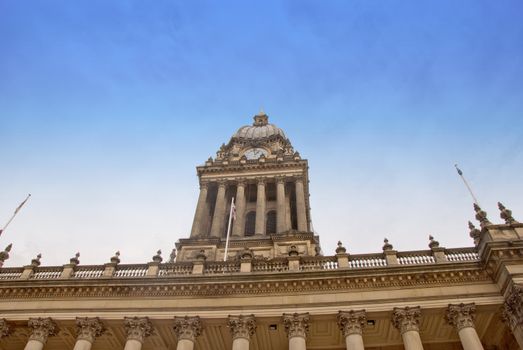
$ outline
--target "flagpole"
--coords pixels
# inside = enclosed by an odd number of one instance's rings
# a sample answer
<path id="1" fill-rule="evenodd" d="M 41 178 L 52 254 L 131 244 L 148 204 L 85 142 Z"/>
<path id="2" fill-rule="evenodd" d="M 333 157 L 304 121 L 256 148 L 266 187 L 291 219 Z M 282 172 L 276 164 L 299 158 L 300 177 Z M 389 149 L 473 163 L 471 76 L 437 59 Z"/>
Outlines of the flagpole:
<path id="1" fill-rule="evenodd" d="M 463 175 L 463 173 L 456 163 L 455 166 L 455 167 L 459 175 L 463 181 L 470 194 L 473 199 L 474 203 L 479 206 L 480 206 L 478 201 L 473 192 L 467 181 Z"/>
<path id="2" fill-rule="evenodd" d="M 226 239 L 226 243 L 224 257 L 224 263 L 227 259 L 228 249 L 230 232 L 232 219 L 233 219 L 234 198 L 235 197 L 232 197 L 228 223 L 227 234 Z"/>
<path id="3" fill-rule="evenodd" d="M 4 226 L 0 231 L 0 235 L 2 234 L 13 220 L 18 213 L 22 207 L 27 201 L 31 195 L 32 194 L 28 194 L 25 200 L 16 208 L 14 212 L 10 218 Z"/>

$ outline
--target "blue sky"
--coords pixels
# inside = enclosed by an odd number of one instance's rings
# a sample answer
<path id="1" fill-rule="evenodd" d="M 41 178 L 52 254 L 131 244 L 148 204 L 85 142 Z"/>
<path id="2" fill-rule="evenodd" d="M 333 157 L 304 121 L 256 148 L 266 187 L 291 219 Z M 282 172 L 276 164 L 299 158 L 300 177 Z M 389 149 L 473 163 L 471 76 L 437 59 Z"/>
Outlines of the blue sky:
<path id="1" fill-rule="evenodd" d="M 471 199 L 452 166 L 459 162 L 491 220 L 499 223 L 496 201 L 502 201 L 523 221 L 523 131 L 523 4 L 519 1 L 378 1 L 153 1 L 35 1 L 1 0 L 0 9 L 0 158 L 3 168 L 0 174 L 0 222 L 4 222 L 27 193 L 33 193 L 30 201 L 0 240 L 0 245 L 15 244 L 8 266 L 25 264 L 40 251 L 45 264 L 64 264 L 78 250 L 83 263 L 104 263 L 117 250 L 121 250 L 123 262 L 147 262 L 159 247 L 167 255 L 177 239 L 188 236 L 198 193 L 195 166 L 207 159 L 262 107 L 274 123 L 283 128 L 295 147 L 310 163 L 312 219 L 326 255 L 332 253 L 339 238 L 352 253 L 379 252 L 385 236 L 398 250 L 426 249 L 430 232 L 446 247 L 471 246 L 466 223 L 473 218 Z"/>

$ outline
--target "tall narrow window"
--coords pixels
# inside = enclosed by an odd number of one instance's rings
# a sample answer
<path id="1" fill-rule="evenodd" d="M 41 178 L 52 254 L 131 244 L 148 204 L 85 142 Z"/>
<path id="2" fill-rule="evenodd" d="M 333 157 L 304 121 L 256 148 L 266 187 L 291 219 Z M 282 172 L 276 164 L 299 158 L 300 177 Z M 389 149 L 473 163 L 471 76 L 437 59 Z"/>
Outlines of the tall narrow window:
<path id="1" fill-rule="evenodd" d="M 255 231 L 255 221 L 256 215 L 255 211 L 249 211 L 251 212 L 247 213 L 245 221 L 245 236 L 250 236 L 254 235 Z"/>
<path id="2" fill-rule="evenodd" d="M 266 224 L 266 234 L 271 234 L 276 233 L 277 221 L 277 215 L 275 210 L 272 210 L 267 213 Z"/>

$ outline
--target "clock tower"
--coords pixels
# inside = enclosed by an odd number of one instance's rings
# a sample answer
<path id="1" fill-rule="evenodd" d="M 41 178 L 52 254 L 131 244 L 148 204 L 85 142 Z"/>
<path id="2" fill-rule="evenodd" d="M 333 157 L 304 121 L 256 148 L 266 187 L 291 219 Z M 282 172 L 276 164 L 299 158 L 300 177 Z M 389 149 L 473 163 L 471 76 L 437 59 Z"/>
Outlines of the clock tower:
<path id="1" fill-rule="evenodd" d="M 254 116 L 254 123 L 240 128 L 232 136 L 227 144 L 222 144 L 214 159 L 210 158 L 202 165 L 197 167 L 200 188 L 200 192 L 190 236 L 177 242 L 178 254 L 178 261 L 190 261 L 200 258 L 204 255 L 207 260 L 224 260 L 226 239 L 230 221 L 229 247 L 226 260 L 231 260 L 246 252 L 256 258 L 270 259 L 292 255 L 312 256 L 320 254 L 319 238 L 311 232 L 309 202 L 308 177 L 308 162 L 297 153 L 283 131 L 274 124 L 270 124 L 268 116 L 261 112 Z M 233 201 L 236 209 L 233 218 L 229 218 Z"/>

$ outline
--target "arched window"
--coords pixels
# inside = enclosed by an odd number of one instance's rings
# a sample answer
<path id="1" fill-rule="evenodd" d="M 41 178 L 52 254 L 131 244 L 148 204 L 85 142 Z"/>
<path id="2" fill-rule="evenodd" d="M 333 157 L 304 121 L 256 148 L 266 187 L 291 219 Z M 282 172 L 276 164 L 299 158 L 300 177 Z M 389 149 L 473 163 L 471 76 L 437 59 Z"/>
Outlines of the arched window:
<path id="1" fill-rule="evenodd" d="M 247 213 L 245 221 L 245 236 L 251 236 L 255 234 L 255 223 L 256 215 L 255 211 L 252 211 Z"/>
<path id="2" fill-rule="evenodd" d="M 266 234 L 271 234 L 276 233 L 277 222 L 277 218 L 276 211 L 274 210 L 272 210 L 267 213 L 266 222 Z"/>

